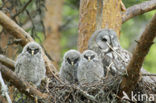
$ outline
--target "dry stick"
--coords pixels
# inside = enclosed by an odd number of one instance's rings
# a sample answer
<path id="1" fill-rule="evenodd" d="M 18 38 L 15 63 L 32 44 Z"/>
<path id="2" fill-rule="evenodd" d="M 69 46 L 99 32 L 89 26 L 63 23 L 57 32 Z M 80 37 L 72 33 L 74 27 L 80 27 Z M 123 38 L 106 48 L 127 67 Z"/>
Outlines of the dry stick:
<path id="1" fill-rule="evenodd" d="M 86 98 L 95 102 L 97 102 L 95 97 L 94 96 L 89 94 L 85 91 L 84 91 L 78 87 L 76 86 L 73 87 L 77 90 L 78 90 L 79 93 L 86 97 Z"/>
<path id="2" fill-rule="evenodd" d="M 129 65 L 128 63 L 127 70 L 128 76 L 124 77 L 123 78 L 121 83 L 120 86 L 119 96 L 121 97 L 123 96 L 122 92 L 125 91 L 129 96 L 131 92 L 135 87 L 137 83 L 140 79 L 140 70 L 141 68 L 145 57 L 148 53 L 150 48 L 153 43 L 153 41 L 156 36 L 156 28 L 155 30 L 156 24 L 156 14 L 155 14 L 148 26 L 147 26 L 145 30 L 140 38 L 140 39 L 133 53 L 133 55 L 131 59 Z"/>
<path id="3" fill-rule="evenodd" d="M 142 76 L 156 76 L 156 74 L 142 74 Z"/>
<path id="4" fill-rule="evenodd" d="M 33 0 L 29 0 L 19 12 L 15 14 L 12 18 L 15 19 L 16 15 L 17 16 L 24 11 L 31 2 Z"/>
<path id="5" fill-rule="evenodd" d="M 7 57 L 3 55 L 0 55 L 0 62 L 4 65 L 14 70 L 14 66 L 15 62 Z"/>
<path id="6" fill-rule="evenodd" d="M 124 14 L 123 13 L 122 19 L 122 23 L 124 23 L 128 20 L 134 17 L 145 13 L 149 11 L 151 11 L 155 9 L 156 9 L 156 0 L 149 0 L 151 1 L 146 1 L 140 4 L 137 4 L 128 8 Z"/>
<path id="7" fill-rule="evenodd" d="M 34 41 L 32 37 L 19 26 L 12 20 L 6 15 L 1 11 L 0 12 L 0 23 L 3 27 L 4 28 L 9 32 L 11 32 L 9 33 L 18 39 L 21 39 L 21 45 L 23 46 L 27 44 L 28 42 L 33 41 Z M 42 50 L 42 54 L 46 65 L 47 71 L 47 72 L 50 76 L 51 74 L 55 77 L 60 81 L 58 77 L 57 77 L 55 73 L 57 72 L 57 70 L 53 65 L 49 59 Z"/>
<path id="8" fill-rule="evenodd" d="M 1 88 L 2 92 L 2 94 L 6 96 L 8 103 L 12 103 L 12 102 L 8 93 L 8 89 L 7 84 L 6 86 L 2 77 L 1 72 L 0 70 L 0 81 L 2 90 Z"/>
<path id="9" fill-rule="evenodd" d="M 5 66 L 0 63 L 0 71 L 2 72 L 4 79 L 9 80 L 17 89 L 18 87 L 18 90 L 22 92 L 31 97 L 35 98 L 36 96 L 42 99 L 47 99 L 49 96 L 46 94 L 42 93 L 28 83 L 26 82 L 22 79 L 17 76 L 16 75 L 15 73 L 11 71 L 8 67 Z"/>

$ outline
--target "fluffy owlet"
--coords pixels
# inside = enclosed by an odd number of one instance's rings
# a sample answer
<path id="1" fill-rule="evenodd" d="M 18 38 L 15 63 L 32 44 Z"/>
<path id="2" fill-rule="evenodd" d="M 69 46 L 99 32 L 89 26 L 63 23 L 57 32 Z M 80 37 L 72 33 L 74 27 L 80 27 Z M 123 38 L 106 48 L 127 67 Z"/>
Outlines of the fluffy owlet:
<path id="1" fill-rule="evenodd" d="M 41 80 L 45 78 L 46 73 L 45 64 L 41 53 L 42 51 L 41 47 L 38 43 L 34 42 L 29 42 L 24 48 L 22 52 L 17 58 L 15 65 L 15 71 L 17 75 L 18 75 L 25 80 L 32 83 L 36 86 L 39 86 L 41 82 Z"/>
<path id="2" fill-rule="evenodd" d="M 103 67 L 101 61 L 98 57 L 98 56 L 94 51 L 90 50 L 86 50 L 86 52 L 85 50 L 81 56 L 81 61 L 80 61 L 77 73 L 79 83 L 82 84 L 89 84 L 94 83 L 101 80 L 101 79 L 104 75 Z"/>
<path id="3" fill-rule="evenodd" d="M 125 50 L 121 47 L 117 37 L 117 35 L 115 31 L 111 29 L 100 29 L 102 30 L 98 30 L 94 32 L 90 40 L 89 39 L 88 48 L 96 52 L 101 56 L 103 63 L 105 71 L 108 71 L 106 70 L 108 66 L 112 64 L 111 68 L 113 72 L 115 72 L 125 69 L 125 68 L 128 64 L 129 60 L 130 62 L 131 54 L 127 51 Z"/>
<path id="4" fill-rule="evenodd" d="M 69 84 L 76 83 L 77 81 L 77 70 L 80 59 L 81 54 L 80 53 L 79 51 L 75 50 L 71 50 L 67 51 L 64 55 L 63 61 L 60 69 L 60 73 L 58 74 L 60 74 L 60 78 L 66 83 L 71 83 Z"/>

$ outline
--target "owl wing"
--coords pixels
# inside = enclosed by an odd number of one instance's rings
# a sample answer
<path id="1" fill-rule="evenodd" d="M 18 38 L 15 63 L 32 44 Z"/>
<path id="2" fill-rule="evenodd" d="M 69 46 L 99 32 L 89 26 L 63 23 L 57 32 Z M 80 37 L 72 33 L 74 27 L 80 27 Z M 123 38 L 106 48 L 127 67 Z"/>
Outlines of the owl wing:
<path id="1" fill-rule="evenodd" d="M 23 55 L 22 53 L 18 55 L 15 65 L 15 72 L 17 75 L 20 71 L 22 65 L 22 61 Z"/>

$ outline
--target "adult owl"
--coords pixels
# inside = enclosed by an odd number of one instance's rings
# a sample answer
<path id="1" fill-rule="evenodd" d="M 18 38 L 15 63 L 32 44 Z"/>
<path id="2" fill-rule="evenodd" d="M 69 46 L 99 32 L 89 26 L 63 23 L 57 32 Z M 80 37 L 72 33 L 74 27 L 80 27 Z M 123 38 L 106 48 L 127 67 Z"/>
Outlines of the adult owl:
<path id="1" fill-rule="evenodd" d="M 41 82 L 41 80 L 45 78 L 46 74 L 44 73 L 46 73 L 45 64 L 41 53 L 42 51 L 41 47 L 38 43 L 34 42 L 29 42 L 24 48 L 22 52 L 17 58 L 15 65 L 15 73 L 22 78 L 27 81 L 32 83 L 36 86 L 39 86 Z"/>
<path id="2" fill-rule="evenodd" d="M 66 83 L 73 84 L 73 83 L 77 83 L 78 79 L 77 81 L 77 70 L 81 55 L 79 51 L 75 50 L 70 50 L 68 51 L 64 54 L 64 55 L 62 64 L 60 69 L 60 73 L 58 74 L 60 74 L 60 78 Z"/>
<path id="3" fill-rule="evenodd" d="M 110 65 L 110 69 L 111 69 L 113 73 L 112 73 L 113 75 L 116 71 L 116 73 L 120 73 L 118 72 L 121 71 L 125 69 L 128 64 L 129 60 L 130 62 L 131 54 L 126 50 L 125 50 L 121 47 L 117 37 L 117 35 L 115 31 L 111 29 L 100 29 L 102 30 L 98 30 L 94 32 L 88 43 L 88 49 L 92 50 L 98 53 L 99 55 L 102 59 L 105 71 L 107 71 L 107 69 Z"/>
<path id="4" fill-rule="evenodd" d="M 79 83 L 82 84 L 90 84 L 95 83 L 101 80 L 101 79 L 104 75 L 104 71 L 103 68 L 102 63 L 97 54 L 98 53 L 93 52 L 95 51 L 89 50 L 87 50 L 83 52 L 81 56 L 81 60 L 79 64 L 77 74 Z"/>

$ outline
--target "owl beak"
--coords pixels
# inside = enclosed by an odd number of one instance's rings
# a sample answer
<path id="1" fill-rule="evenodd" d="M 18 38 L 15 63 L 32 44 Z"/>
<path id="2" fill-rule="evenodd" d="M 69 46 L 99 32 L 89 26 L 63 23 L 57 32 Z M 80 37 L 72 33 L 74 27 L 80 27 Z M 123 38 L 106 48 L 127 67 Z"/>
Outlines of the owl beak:
<path id="1" fill-rule="evenodd" d="M 34 55 L 34 50 L 33 51 L 32 49 L 31 54 Z"/>
<path id="2" fill-rule="evenodd" d="M 74 64 L 74 62 L 71 62 L 72 67 Z"/>
<path id="3" fill-rule="evenodd" d="M 91 57 L 88 57 L 88 61 L 92 60 L 91 59 Z"/>

